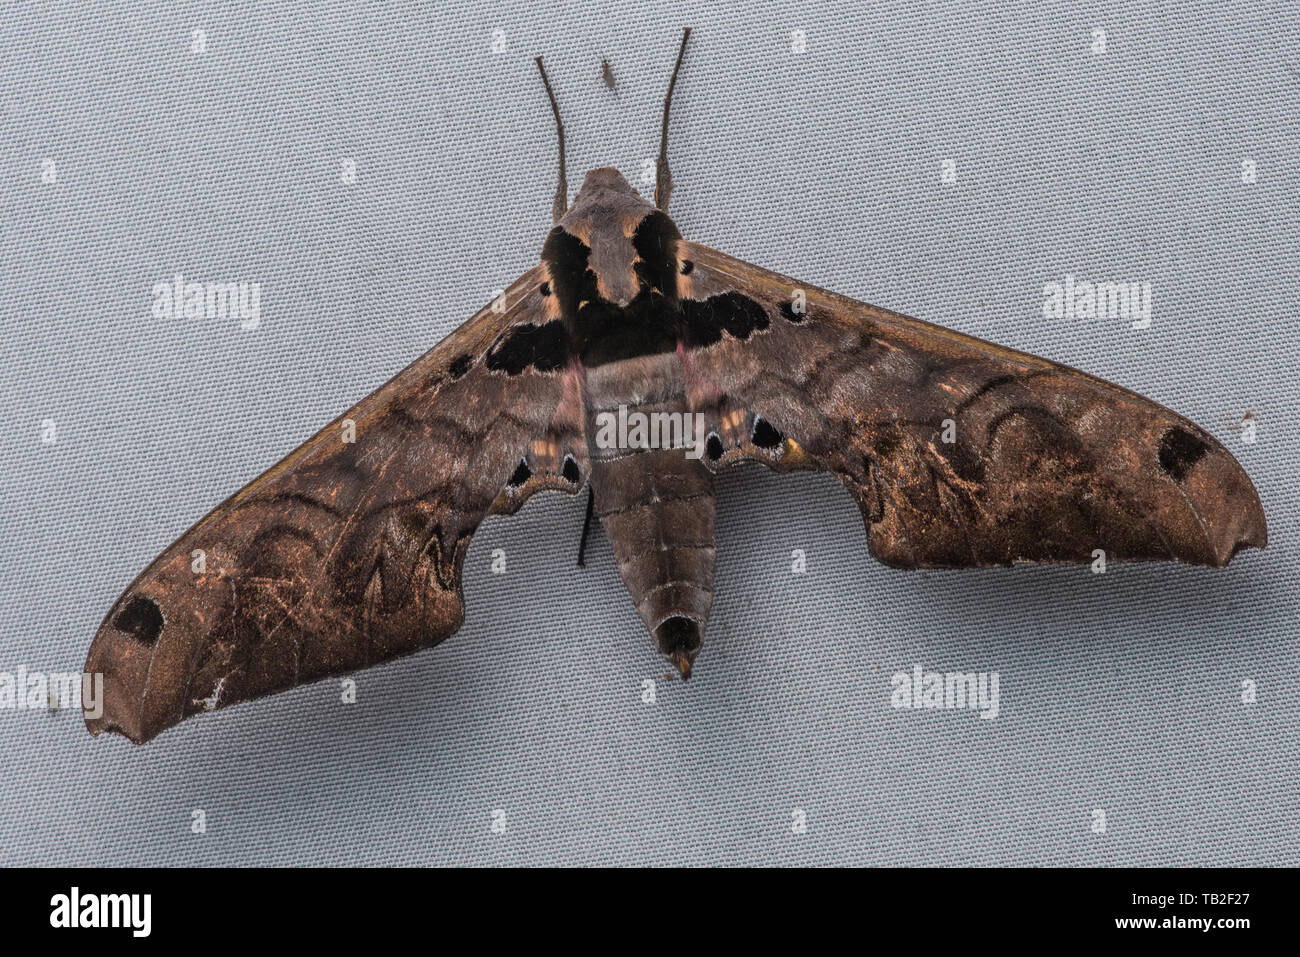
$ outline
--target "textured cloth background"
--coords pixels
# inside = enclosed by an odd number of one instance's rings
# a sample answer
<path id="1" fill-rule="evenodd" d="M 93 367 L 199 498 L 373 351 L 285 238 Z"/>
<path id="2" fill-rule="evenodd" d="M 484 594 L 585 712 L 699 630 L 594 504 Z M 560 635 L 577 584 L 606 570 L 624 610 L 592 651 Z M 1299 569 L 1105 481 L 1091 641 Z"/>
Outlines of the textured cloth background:
<path id="1" fill-rule="evenodd" d="M 553 123 L 531 57 L 544 53 L 568 126 L 572 185 L 592 166 L 615 165 L 636 183 L 657 149 L 660 104 L 682 25 L 695 27 L 672 116 L 673 215 L 686 235 L 808 282 L 1083 368 L 1173 407 L 1228 442 L 1259 487 L 1272 542 L 1220 571 L 1153 564 L 906 574 L 872 562 L 857 507 L 833 478 L 742 469 L 720 479 L 718 598 L 692 682 L 668 681 L 597 530 L 585 570 L 573 568 L 584 500 L 541 495 L 515 518 L 487 520 L 468 553 L 466 626 L 442 646 L 358 675 L 358 703 L 343 705 L 334 679 L 185 723 L 142 749 L 114 736 L 91 741 L 78 714 L 0 710 L 0 864 L 475 863 L 1300 864 L 1300 730 L 1297 723 L 1297 222 L 1300 67 L 1296 4 L 957 3 L 858 4 L 4 4 L 0 11 L 0 406 L 2 429 L 0 669 L 79 670 L 99 619 L 139 569 L 204 513 L 438 341 L 535 260 L 549 225 L 555 170 Z M 890 676 L 919 662 L 929 669 L 1000 673 L 1001 716 L 892 709 Z M 1113 319 L 1043 319 L 1043 286 L 1066 276 L 1151 282 L 1154 319 L 1145 332 Z M 152 286 L 178 271 L 195 280 L 261 282 L 262 323 L 152 317 Z M 1259 441 L 1244 445 L 1237 426 L 1253 411 Z M 599 82 L 602 57 L 618 77 L 616 93 Z M 1258 702 L 1242 704 L 1242 680 L 1257 682 Z M 807 574 L 791 573 L 793 550 L 807 553 Z M 44 419 L 55 419 L 57 442 L 41 443 Z"/>

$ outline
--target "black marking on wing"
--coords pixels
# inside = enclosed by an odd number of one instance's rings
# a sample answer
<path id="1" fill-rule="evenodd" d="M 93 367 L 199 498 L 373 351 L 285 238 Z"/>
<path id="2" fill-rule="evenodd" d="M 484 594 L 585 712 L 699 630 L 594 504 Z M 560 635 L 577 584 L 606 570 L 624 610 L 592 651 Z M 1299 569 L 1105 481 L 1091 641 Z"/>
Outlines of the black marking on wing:
<path id="1" fill-rule="evenodd" d="M 1183 481 L 1194 465 L 1209 452 L 1210 446 L 1204 439 L 1181 427 L 1175 426 L 1166 431 L 1161 439 L 1158 453 L 1158 457 L 1161 468 L 1179 482 Z"/>
<path id="2" fill-rule="evenodd" d="M 531 477 L 533 473 L 526 460 L 521 460 L 519 465 L 508 480 L 507 485 L 513 488 L 518 488 L 523 486 Z"/>
<path id="3" fill-rule="evenodd" d="M 131 635 L 133 639 L 147 646 L 151 646 L 155 644 L 163 627 L 164 621 L 160 608 L 151 598 L 136 594 L 113 619 L 113 626 L 119 630 Z"/>
<path id="4" fill-rule="evenodd" d="M 334 516 L 341 516 L 341 512 L 337 507 L 301 492 L 281 490 L 272 494 L 251 497 L 245 501 L 232 504 L 231 508 L 258 507 L 268 504 L 277 504 L 289 502 L 303 505 L 322 510 Z"/>
<path id="5" fill-rule="evenodd" d="M 648 355 L 675 352 L 679 336 L 676 309 L 667 297 L 645 288 L 623 309 L 597 296 L 589 300 L 576 312 L 574 322 L 576 351 L 585 366 L 592 368 L 606 363 Z"/>
<path id="6" fill-rule="evenodd" d="M 753 428 L 751 441 L 758 448 L 771 449 L 779 447 L 784 440 L 784 436 L 768 422 L 760 417 L 756 417 Z"/>
<path id="7" fill-rule="evenodd" d="M 782 316 L 789 321 L 796 324 L 803 322 L 807 318 L 806 305 L 804 311 L 798 313 L 794 310 L 792 302 L 783 300 L 780 310 Z"/>
<path id="8" fill-rule="evenodd" d="M 511 376 L 518 375 L 531 366 L 539 372 L 549 372 L 561 368 L 567 363 L 569 356 L 568 334 L 562 321 L 555 320 L 540 326 L 529 323 L 521 324 L 502 334 L 486 355 L 486 366 L 493 371 L 502 371 Z"/>
<path id="9" fill-rule="evenodd" d="M 580 470 L 572 455 L 566 455 L 562 469 L 562 475 L 568 481 L 574 484 L 578 484 L 581 476 Z"/>
<path id="10" fill-rule="evenodd" d="M 682 341 L 689 347 L 698 348 L 720 343 L 724 331 L 735 338 L 744 340 L 754 333 L 768 328 L 770 322 L 766 311 L 758 302 L 734 291 L 709 297 L 705 300 L 681 300 Z"/>
<path id="11" fill-rule="evenodd" d="M 468 354 L 461 354 L 451 361 L 448 367 L 448 370 L 453 379 L 458 379 L 465 375 L 469 370 L 472 364 L 472 357 Z"/>

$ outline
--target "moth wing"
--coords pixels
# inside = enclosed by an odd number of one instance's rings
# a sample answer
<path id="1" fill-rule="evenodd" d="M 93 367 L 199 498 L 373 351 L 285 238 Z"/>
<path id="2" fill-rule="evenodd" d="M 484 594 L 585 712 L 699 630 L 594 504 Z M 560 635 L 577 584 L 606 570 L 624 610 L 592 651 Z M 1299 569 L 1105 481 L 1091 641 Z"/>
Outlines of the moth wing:
<path id="1" fill-rule="evenodd" d="M 1241 466 L 1216 438 L 1162 405 L 1077 370 L 852 300 L 763 269 L 697 244 L 681 242 L 677 255 L 687 273 L 678 280 L 684 316 L 722 333 L 716 343 L 685 352 L 683 361 L 691 404 L 715 418 L 721 439 L 714 467 L 752 459 L 778 469 L 815 469 L 833 472 L 854 494 L 864 515 L 872 555 L 895 567 L 963 567 L 1051 561 L 1091 561 L 1097 548 L 1109 559 L 1182 561 L 1223 567 L 1242 547 L 1264 547 L 1268 533 L 1259 497 Z"/>
<path id="2" fill-rule="evenodd" d="M 538 266 L 506 290 L 504 314 L 487 306 L 442 342 L 277 464 L 213 510 L 150 564 L 110 609 L 90 648 L 85 671 L 104 674 L 104 713 L 85 716 L 91 732 L 114 729 L 140 744 L 185 717 L 401 656 L 442 641 L 459 627 L 464 612 L 459 577 L 471 534 L 488 512 L 514 512 L 534 493 L 546 488 L 577 493 L 587 473 L 581 409 L 571 370 L 547 344 L 548 318 Z"/>

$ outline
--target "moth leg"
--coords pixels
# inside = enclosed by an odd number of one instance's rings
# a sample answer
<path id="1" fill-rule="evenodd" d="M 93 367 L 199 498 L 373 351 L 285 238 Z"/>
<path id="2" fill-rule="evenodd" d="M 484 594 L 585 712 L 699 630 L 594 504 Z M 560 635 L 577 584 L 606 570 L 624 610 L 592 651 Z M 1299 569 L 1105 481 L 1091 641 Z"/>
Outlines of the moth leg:
<path id="1" fill-rule="evenodd" d="M 673 187 L 667 156 L 667 142 L 671 101 L 691 29 L 687 26 L 684 30 L 674 69 L 672 73 L 664 103 L 661 130 L 661 141 L 656 173 L 655 205 L 662 211 L 666 212 Z"/>
<path id="2" fill-rule="evenodd" d="M 557 101 L 544 68 L 541 55 L 535 58 L 553 113 L 557 130 L 559 163 L 557 188 L 553 204 L 553 224 L 558 223 L 567 210 L 567 185 L 564 129 Z"/>
<path id="3" fill-rule="evenodd" d="M 585 567 L 585 552 L 593 516 L 594 504 L 594 491 L 589 485 L 589 493 L 584 522 L 577 559 L 577 567 Z"/>

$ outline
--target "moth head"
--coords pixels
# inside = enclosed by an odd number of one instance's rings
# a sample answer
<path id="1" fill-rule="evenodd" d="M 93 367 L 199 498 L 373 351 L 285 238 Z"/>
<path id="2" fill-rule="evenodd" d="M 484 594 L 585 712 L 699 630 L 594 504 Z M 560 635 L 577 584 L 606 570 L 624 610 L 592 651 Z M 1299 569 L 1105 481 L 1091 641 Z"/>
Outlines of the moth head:
<path id="1" fill-rule="evenodd" d="M 659 295 L 676 298 L 676 245 L 681 235 L 670 218 L 638 193 L 616 169 L 604 168 L 589 171 L 569 211 L 551 232 L 542 251 L 542 262 L 548 273 L 548 286 L 558 298 L 561 314 L 572 317 L 585 307 L 614 306 L 624 308 L 639 296 Z"/>
<path id="2" fill-rule="evenodd" d="M 574 200 L 570 213 L 585 205 L 596 204 L 606 205 L 624 198 L 629 198 L 641 205 L 650 206 L 618 170 L 612 167 L 603 167 L 588 172 L 578 193 Z"/>

